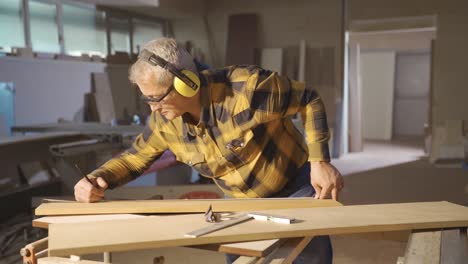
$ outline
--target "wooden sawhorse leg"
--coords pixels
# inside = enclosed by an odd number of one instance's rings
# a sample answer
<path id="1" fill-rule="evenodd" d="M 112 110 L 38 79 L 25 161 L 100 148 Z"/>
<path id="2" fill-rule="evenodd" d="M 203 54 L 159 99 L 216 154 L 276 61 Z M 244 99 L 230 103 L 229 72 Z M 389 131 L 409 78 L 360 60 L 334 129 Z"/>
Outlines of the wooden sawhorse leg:
<path id="1" fill-rule="evenodd" d="M 286 263 L 292 263 L 296 258 L 303 250 L 312 239 L 314 237 L 304 237 L 300 238 L 292 238 L 286 240 L 268 255 L 264 257 L 254 257 L 242 256 L 237 259 L 233 264 L 258 264 L 269 263 L 273 264 Z"/>
<path id="2" fill-rule="evenodd" d="M 467 227 L 462 228 L 437 230 L 414 230 L 410 236 L 404 258 L 400 258 L 399 263 L 406 264 L 463 264 L 467 263 L 468 257 L 468 250 Z"/>

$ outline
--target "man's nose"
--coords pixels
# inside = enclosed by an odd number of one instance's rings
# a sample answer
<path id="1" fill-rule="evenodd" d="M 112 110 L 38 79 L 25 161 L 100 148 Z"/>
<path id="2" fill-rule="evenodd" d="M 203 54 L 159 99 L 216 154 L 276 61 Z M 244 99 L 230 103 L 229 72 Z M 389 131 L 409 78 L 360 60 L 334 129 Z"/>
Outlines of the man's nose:
<path id="1" fill-rule="evenodd" d="M 150 105 L 150 108 L 152 112 L 160 111 L 161 109 L 160 104 L 158 104 L 152 105 L 154 104 Z"/>

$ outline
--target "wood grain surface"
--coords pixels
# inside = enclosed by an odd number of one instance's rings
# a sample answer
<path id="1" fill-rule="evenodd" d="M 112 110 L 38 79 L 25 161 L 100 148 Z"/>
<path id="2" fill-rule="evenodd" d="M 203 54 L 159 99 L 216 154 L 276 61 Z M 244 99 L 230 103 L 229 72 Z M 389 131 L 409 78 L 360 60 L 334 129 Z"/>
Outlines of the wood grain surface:
<path id="1" fill-rule="evenodd" d="M 51 256 L 74 254 L 78 255 L 90 253 L 122 251 L 153 248 L 249 241 L 283 238 L 357 233 L 440 228 L 468 226 L 468 208 L 447 202 L 426 202 L 424 203 L 385 204 L 292 209 L 268 210 L 263 212 L 268 213 L 293 216 L 299 221 L 289 225 L 252 220 L 196 238 L 187 238 L 183 234 L 212 224 L 206 222 L 202 214 L 195 214 L 175 215 L 126 220 L 101 221 L 91 224 L 87 223 L 67 224 L 54 224 L 49 227 L 49 248 Z"/>

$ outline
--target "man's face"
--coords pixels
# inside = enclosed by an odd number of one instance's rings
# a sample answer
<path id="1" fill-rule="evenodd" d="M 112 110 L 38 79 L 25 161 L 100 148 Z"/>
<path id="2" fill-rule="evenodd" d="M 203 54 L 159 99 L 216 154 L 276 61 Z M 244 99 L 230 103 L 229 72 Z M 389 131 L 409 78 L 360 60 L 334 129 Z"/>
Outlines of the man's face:
<path id="1" fill-rule="evenodd" d="M 172 120 L 186 112 L 184 105 L 186 105 L 185 98 L 178 94 L 176 90 L 172 86 L 160 87 L 152 83 L 137 83 L 140 90 L 145 98 L 151 100 L 145 100 L 148 104 L 153 112 L 158 111 L 168 120 Z"/>

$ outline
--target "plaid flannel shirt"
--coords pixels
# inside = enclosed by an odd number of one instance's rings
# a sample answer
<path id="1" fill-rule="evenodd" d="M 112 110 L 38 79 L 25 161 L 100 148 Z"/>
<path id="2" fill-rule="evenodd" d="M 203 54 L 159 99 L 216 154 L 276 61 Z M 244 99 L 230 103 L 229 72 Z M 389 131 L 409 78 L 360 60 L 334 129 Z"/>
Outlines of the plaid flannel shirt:
<path id="1" fill-rule="evenodd" d="M 201 72 L 201 118 L 197 125 L 188 122 L 188 117 L 184 115 L 169 121 L 157 112 L 153 112 L 145 129 L 136 139 L 132 147 L 117 157 L 112 159 L 91 173 L 95 177 L 103 177 L 111 188 L 124 184 L 140 175 L 167 149 L 171 150 L 179 161 L 194 167 L 202 176 L 209 177 L 229 196 L 238 198 L 249 197 L 268 197 L 281 190 L 287 182 L 296 176 L 300 167 L 307 161 L 329 161 L 328 139 L 329 135 L 324 106 L 317 92 L 301 83 L 256 66 L 236 65 L 219 70 Z M 296 113 L 300 113 L 306 133 L 305 137 L 294 125 L 291 119 Z"/>

